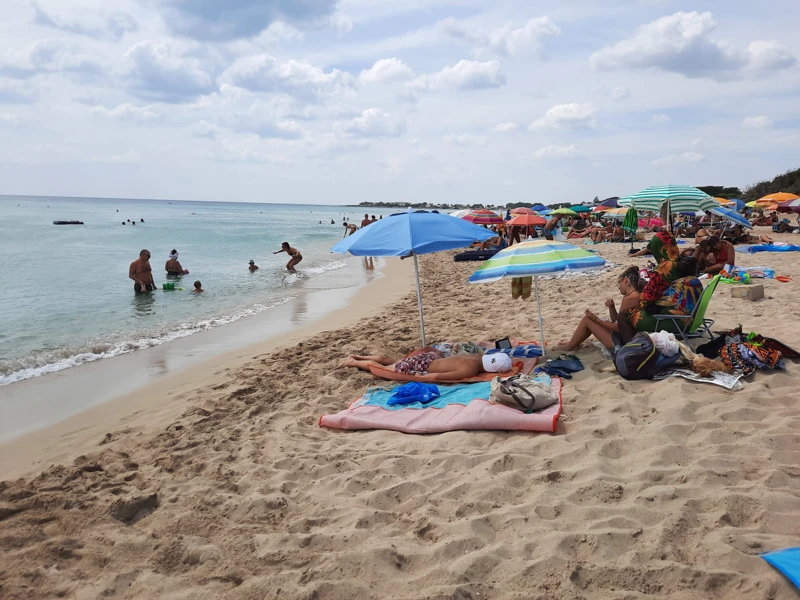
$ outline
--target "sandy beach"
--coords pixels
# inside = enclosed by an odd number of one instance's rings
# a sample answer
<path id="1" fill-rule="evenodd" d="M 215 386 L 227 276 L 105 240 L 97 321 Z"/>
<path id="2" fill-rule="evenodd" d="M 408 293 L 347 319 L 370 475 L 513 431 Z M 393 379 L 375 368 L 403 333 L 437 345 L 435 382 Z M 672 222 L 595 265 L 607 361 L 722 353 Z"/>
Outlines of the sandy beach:
<path id="1" fill-rule="evenodd" d="M 369 375 L 337 367 L 349 353 L 407 353 L 419 345 L 417 306 L 408 262 L 394 273 L 369 285 L 350 307 L 280 340 L 219 359 L 0 447 L 0 597 L 11 599 L 75 598 L 298 599 L 556 599 L 713 598 L 788 599 L 800 597 L 793 586 L 757 555 L 796 545 L 800 531 L 800 366 L 789 361 L 787 372 L 756 372 L 738 392 L 682 380 L 632 382 L 600 370 L 610 364 L 592 344 L 577 351 L 587 368 L 563 384 L 564 412 L 555 435 L 488 431 L 417 436 L 385 431 L 338 432 L 318 427 L 319 416 L 340 411 L 376 381 Z M 508 282 L 470 286 L 465 281 L 479 263 L 454 263 L 450 252 L 420 258 L 427 333 L 431 342 L 539 337 L 535 302 L 512 301 Z M 731 287 L 721 284 L 706 315 L 716 320 L 715 331 L 741 325 L 800 349 L 800 332 L 794 312 L 800 281 L 799 253 L 737 255 L 737 265 L 767 265 L 794 282 L 764 281 L 766 298 L 755 303 L 731 297 Z M 618 266 L 597 276 L 543 281 L 540 286 L 547 344 L 568 338 L 586 308 L 604 316 L 604 298 L 617 298 L 616 276 L 629 263 L 628 245 L 607 244 L 590 247 Z M 798 235 L 777 235 L 780 241 L 795 242 Z"/>

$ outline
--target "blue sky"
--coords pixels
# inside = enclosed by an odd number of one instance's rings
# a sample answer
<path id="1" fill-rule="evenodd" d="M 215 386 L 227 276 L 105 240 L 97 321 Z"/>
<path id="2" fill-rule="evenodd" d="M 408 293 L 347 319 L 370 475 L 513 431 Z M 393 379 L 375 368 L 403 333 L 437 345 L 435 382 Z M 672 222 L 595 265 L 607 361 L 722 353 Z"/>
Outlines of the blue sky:
<path id="1" fill-rule="evenodd" d="M 800 3 L 794 0 L 754 3 L 741 0 L 611 0 L 597 1 L 357 0 L 5 0 L 0 9 L 0 193 L 341 204 L 369 200 L 507 203 L 512 201 L 575 202 L 631 193 L 647 186 L 668 183 L 744 186 L 800 165 L 800 48 L 797 43 Z"/>

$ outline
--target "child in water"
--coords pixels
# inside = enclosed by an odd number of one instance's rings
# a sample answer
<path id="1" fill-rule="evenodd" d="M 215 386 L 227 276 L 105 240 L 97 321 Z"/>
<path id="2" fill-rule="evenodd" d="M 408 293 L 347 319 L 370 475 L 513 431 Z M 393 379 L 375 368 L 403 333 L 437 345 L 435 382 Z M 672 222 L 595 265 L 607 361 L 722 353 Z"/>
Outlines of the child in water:
<path id="1" fill-rule="evenodd" d="M 200 281 L 200 280 L 198 280 L 194 282 L 194 288 L 192 291 L 195 293 L 201 293 L 205 291 L 202 289 L 202 285 Z"/>
<path id="2" fill-rule="evenodd" d="M 259 269 L 259 268 L 256 264 L 255 266 L 254 260 L 250 260 L 249 263 L 249 271 L 252 272 L 253 272 Z"/>

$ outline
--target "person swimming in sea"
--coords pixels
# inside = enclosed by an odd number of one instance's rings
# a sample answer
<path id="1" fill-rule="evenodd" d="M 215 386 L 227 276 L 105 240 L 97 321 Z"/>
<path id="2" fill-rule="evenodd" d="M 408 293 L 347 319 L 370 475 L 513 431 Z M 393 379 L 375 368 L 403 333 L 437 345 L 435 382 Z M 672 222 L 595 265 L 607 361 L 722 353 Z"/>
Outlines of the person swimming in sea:
<path id="1" fill-rule="evenodd" d="M 250 272 L 254 272 L 260 268 L 255 264 L 254 260 L 250 260 L 249 263 L 249 270 Z"/>
<path id="2" fill-rule="evenodd" d="M 194 289 L 191 291 L 194 293 L 201 293 L 205 291 L 202 288 L 202 284 L 200 280 L 196 280 L 193 285 L 194 285 Z"/>
<path id="3" fill-rule="evenodd" d="M 185 274 L 189 271 L 184 269 L 178 260 L 179 253 L 174 248 L 170 253 L 169 257 L 165 264 L 165 270 L 168 276 L 176 276 Z"/>
<path id="4" fill-rule="evenodd" d="M 281 250 L 272 253 L 275 254 L 286 252 L 290 257 L 290 259 L 286 266 L 287 270 L 293 273 L 297 271 L 293 268 L 302 261 L 303 257 L 298 250 L 290 246 L 288 242 L 283 242 L 282 245 Z"/>

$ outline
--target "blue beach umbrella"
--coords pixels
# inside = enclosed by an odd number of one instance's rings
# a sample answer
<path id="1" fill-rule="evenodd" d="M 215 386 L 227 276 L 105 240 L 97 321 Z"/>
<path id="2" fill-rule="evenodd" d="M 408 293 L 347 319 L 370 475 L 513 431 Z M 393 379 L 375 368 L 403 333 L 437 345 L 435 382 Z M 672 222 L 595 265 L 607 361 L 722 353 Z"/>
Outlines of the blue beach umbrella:
<path id="1" fill-rule="evenodd" d="M 467 280 L 471 283 L 485 283 L 497 281 L 505 277 L 533 277 L 534 279 L 543 355 L 544 357 L 544 339 L 538 283 L 538 276 L 594 270 L 605 267 L 607 263 L 603 258 L 568 243 L 538 240 L 518 244 L 500 251 L 493 257 L 482 264 Z"/>
<path id="2" fill-rule="evenodd" d="M 423 348 L 426 344 L 417 255 L 431 253 L 465 247 L 477 241 L 482 242 L 496 236 L 494 232 L 461 219 L 455 219 L 448 215 L 417 210 L 412 212 L 409 208 L 408 212 L 395 214 L 364 227 L 331 248 L 332 252 L 343 254 L 349 253 L 355 256 L 381 257 L 404 257 L 413 255 L 414 259 L 418 303 Z"/>
<path id="3" fill-rule="evenodd" d="M 746 208 L 746 204 L 743 200 L 739 199 L 731 199 L 732 202 L 735 202 L 736 206 L 736 211 L 740 211 Z"/>
<path id="4" fill-rule="evenodd" d="M 551 214 L 553 212 L 549 209 L 546 208 L 541 210 L 536 210 L 536 211 L 539 215 L 546 216 Z"/>
<path id="5" fill-rule="evenodd" d="M 721 207 L 711 209 L 711 213 L 721 217 L 727 220 L 742 226 L 745 228 L 752 229 L 752 224 L 740 214 L 727 208 L 719 206 Z"/>

